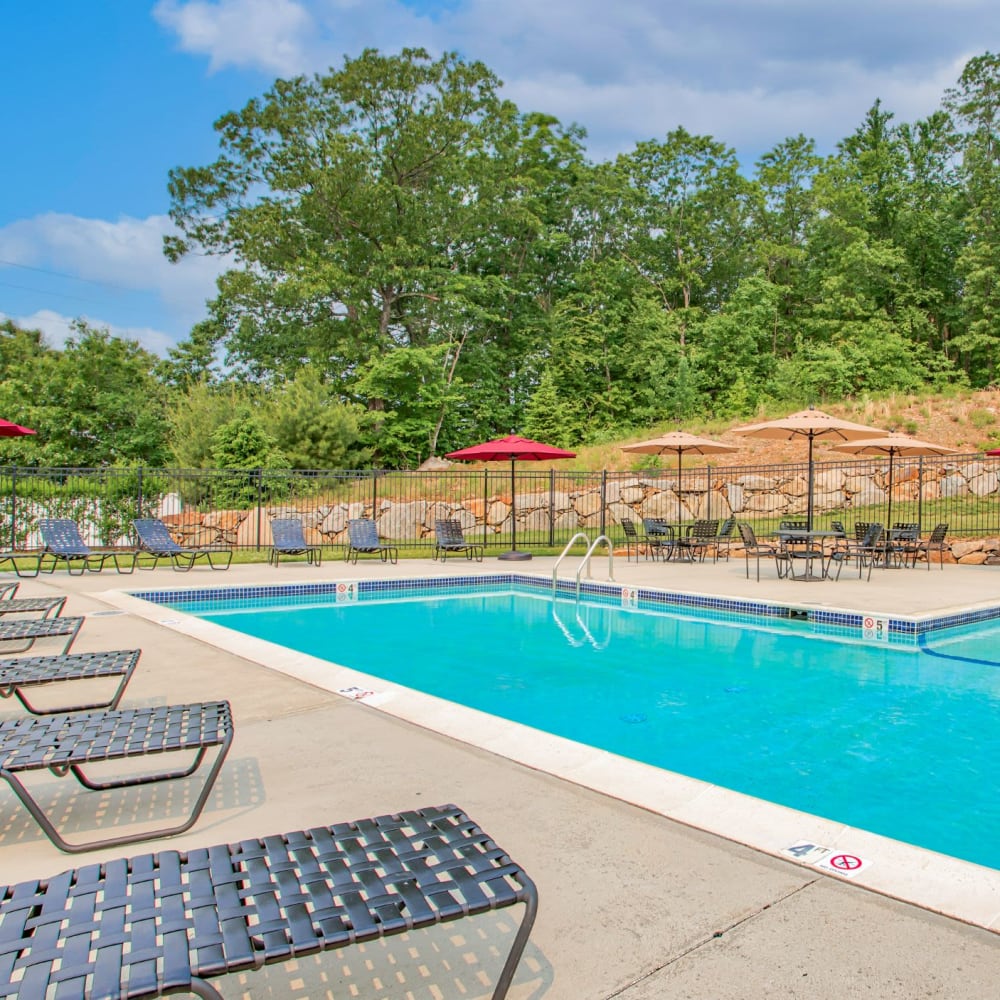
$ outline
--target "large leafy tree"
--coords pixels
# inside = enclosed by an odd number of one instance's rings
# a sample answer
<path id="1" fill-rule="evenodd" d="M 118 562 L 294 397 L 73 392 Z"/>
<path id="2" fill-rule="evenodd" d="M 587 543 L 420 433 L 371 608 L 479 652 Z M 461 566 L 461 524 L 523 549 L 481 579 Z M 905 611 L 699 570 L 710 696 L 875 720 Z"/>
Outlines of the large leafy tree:
<path id="1" fill-rule="evenodd" d="M 450 54 L 433 61 L 423 50 L 408 49 L 393 57 L 370 50 L 325 75 L 277 82 L 265 96 L 217 122 L 223 154 L 209 167 L 174 170 L 170 179 L 172 214 L 183 235 L 167 241 L 167 253 L 175 259 L 192 250 L 231 255 L 236 265 L 220 281 L 211 324 L 232 365 L 254 379 L 277 382 L 293 377 L 306 363 L 317 367 L 347 400 L 356 399 L 374 413 L 390 411 L 393 403 L 380 389 L 401 379 L 430 400 L 416 434 L 422 451 L 434 450 L 454 383 L 468 354 L 479 371 L 489 371 L 510 345 L 510 325 L 520 274 L 533 292 L 548 278 L 534 247 L 551 214 L 555 193 L 550 174 L 575 155 L 575 140 L 548 118 L 521 119 L 513 105 L 498 98 L 498 81 L 482 64 L 465 62 Z M 396 351 L 423 352 L 423 360 L 391 360 Z"/>
<path id="2" fill-rule="evenodd" d="M 960 175 L 968 205 L 965 218 L 967 237 L 955 265 L 962 280 L 965 329 L 953 339 L 953 346 L 962 352 L 964 364 L 975 384 L 986 384 L 996 379 L 998 350 L 1000 346 L 1000 57 L 988 52 L 969 61 L 955 86 L 945 94 L 945 107 L 963 130 L 955 139 L 962 158 Z"/>

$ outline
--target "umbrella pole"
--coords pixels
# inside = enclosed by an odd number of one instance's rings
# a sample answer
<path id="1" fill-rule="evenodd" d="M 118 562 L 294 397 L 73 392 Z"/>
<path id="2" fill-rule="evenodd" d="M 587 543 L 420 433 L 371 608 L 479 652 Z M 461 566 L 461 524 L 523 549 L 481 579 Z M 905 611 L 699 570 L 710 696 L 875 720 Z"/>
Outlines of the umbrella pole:
<path id="1" fill-rule="evenodd" d="M 511 457 L 511 484 L 512 488 L 511 503 L 512 538 L 511 550 L 500 554 L 498 558 L 502 560 L 515 561 L 523 561 L 530 560 L 532 556 L 531 552 L 518 551 L 516 547 L 516 490 L 515 467 L 515 458 Z"/>
<path id="2" fill-rule="evenodd" d="M 888 497 L 886 533 L 888 534 L 892 526 L 891 516 L 892 510 L 892 502 L 893 472 L 894 450 L 890 448 L 889 453 Z"/>
<path id="3" fill-rule="evenodd" d="M 807 509 L 807 531 L 812 531 L 813 515 L 813 454 L 814 434 L 810 432 L 808 438 L 809 443 L 808 448 L 808 463 L 807 486 L 808 490 Z"/>
<path id="4" fill-rule="evenodd" d="M 682 465 L 682 451 L 678 447 L 678 474 L 676 496 L 677 494 L 677 529 L 679 534 L 681 521 L 681 487 Z"/>

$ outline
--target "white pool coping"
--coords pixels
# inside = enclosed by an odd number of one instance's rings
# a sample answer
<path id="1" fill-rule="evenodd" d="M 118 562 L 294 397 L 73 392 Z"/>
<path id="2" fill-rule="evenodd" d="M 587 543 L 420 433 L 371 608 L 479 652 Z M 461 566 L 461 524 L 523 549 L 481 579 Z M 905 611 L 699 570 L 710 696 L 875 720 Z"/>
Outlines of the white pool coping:
<path id="1" fill-rule="evenodd" d="M 337 693 L 389 715 L 690 826 L 800 865 L 804 862 L 786 852 L 794 845 L 809 843 L 829 850 L 811 855 L 824 866 L 816 870 L 884 895 L 1000 933 L 1000 871 L 908 844 L 681 775 L 481 712 L 303 653 L 135 597 L 125 591 L 109 591 L 98 595 L 107 603 L 137 617 L 165 627 L 328 692 Z M 863 860 L 860 871 L 842 874 L 827 866 L 838 854 Z M 148 590 L 199 590 L 203 587 L 144 587 Z M 281 586 L 295 586 L 308 581 L 287 580 Z"/>

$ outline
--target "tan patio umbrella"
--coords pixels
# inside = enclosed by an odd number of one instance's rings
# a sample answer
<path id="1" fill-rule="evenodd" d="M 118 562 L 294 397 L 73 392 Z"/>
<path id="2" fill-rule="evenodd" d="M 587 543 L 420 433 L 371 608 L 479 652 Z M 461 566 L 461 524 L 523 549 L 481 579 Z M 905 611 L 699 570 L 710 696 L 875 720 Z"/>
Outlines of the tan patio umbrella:
<path id="1" fill-rule="evenodd" d="M 880 454 L 889 455 L 887 523 L 889 529 L 892 525 L 892 504 L 893 464 L 895 456 L 912 457 L 942 455 L 958 453 L 956 448 L 922 441 L 906 435 L 891 433 L 884 437 L 876 437 L 835 445 L 835 450 L 847 452 L 858 455 L 876 455 Z"/>
<path id="2" fill-rule="evenodd" d="M 817 409 L 811 408 L 794 413 L 786 417 L 733 429 L 735 433 L 758 438 L 777 440 L 793 440 L 799 437 L 808 439 L 808 489 L 807 522 L 808 530 L 812 530 L 813 508 L 813 443 L 816 438 L 826 438 L 844 442 L 886 435 L 885 430 L 855 423 L 835 417 Z"/>
<path id="3" fill-rule="evenodd" d="M 682 468 L 682 458 L 685 453 L 702 455 L 719 454 L 736 451 L 736 447 L 697 436 L 681 431 L 674 431 L 652 439 L 621 446 L 624 452 L 659 455 L 677 454 L 678 478 L 677 501 L 678 510 L 677 521 L 681 520 L 681 506 L 680 491 Z"/>

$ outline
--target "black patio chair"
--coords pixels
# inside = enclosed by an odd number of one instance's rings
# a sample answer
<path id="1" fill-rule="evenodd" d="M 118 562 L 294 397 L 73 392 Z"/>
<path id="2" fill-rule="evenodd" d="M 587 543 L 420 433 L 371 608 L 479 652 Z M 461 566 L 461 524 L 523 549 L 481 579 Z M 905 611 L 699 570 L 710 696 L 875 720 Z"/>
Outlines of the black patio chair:
<path id="1" fill-rule="evenodd" d="M 749 562 L 751 558 L 756 559 L 756 579 L 760 581 L 760 562 L 761 556 L 769 557 L 774 559 L 778 578 L 783 578 L 788 572 L 788 556 L 779 545 L 759 541 L 751 525 L 745 522 L 738 522 L 737 527 L 743 546 L 746 565 L 746 575 L 749 580 Z"/>
<path id="2" fill-rule="evenodd" d="M 134 519 L 132 523 L 138 540 L 140 555 L 152 555 L 154 561 L 148 566 L 139 565 L 141 569 L 153 570 L 161 559 L 169 560 L 174 570 L 184 572 L 189 571 L 199 559 L 205 559 L 212 570 L 224 570 L 229 568 L 233 557 L 232 549 L 225 548 L 185 548 L 173 539 L 166 524 L 160 519 Z"/>
<path id="3" fill-rule="evenodd" d="M 383 563 L 388 561 L 394 564 L 398 562 L 398 550 L 395 546 L 384 544 L 380 541 L 375 521 L 370 519 L 351 519 L 348 523 L 348 531 L 349 543 L 345 555 L 345 561 L 351 561 L 356 564 L 360 554 L 378 555 Z"/>
<path id="4" fill-rule="evenodd" d="M 714 544 L 718 534 L 719 520 L 702 519 L 694 522 L 688 529 L 686 534 L 676 539 L 675 548 L 678 557 L 692 562 L 696 560 L 703 562 L 707 551 Z"/>
<path id="5" fill-rule="evenodd" d="M 73 574 L 75 565 L 78 569 L 78 576 L 86 572 L 100 572 L 108 561 L 112 560 L 118 573 L 132 574 L 138 554 L 136 549 L 98 548 L 89 546 L 84 540 L 75 521 L 67 518 L 47 518 L 39 520 L 38 527 L 42 543 L 38 558 L 38 571 L 52 573 L 59 563 L 65 563 L 68 573 Z M 45 566 L 46 559 L 51 560 L 51 565 Z"/>
<path id="6" fill-rule="evenodd" d="M 41 656 L 0 658 L 0 698 L 16 697 L 23 707 L 32 714 L 37 715 L 116 708 L 135 669 L 141 653 L 140 649 L 133 649 Z M 118 684 L 114 691 L 100 699 L 77 704 L 42 707 L 29 701 L 25 693 L 26 689 L 38 688 L 49 690 L 56 684 L 61 691 L 63 682 L 100 679 L 118 678 Z"/>
<path id="7" fill-rule="evenodd" d="M 921 552 L 925 555 L 928 571 L 931 565 L 931 552 L 936 550 L 939 554 L 939 566 L 943 570 L 944 563 L 944 555 L 945 551 L 951 552 L 951 547 L 946 538 L 949 525 L 945 523 L 938 523 L 926 539 L 918 541 L 914 547 L 913 559 L 914 565 Z"/>
<path id="8" fill-rule="evenodd" d="M 435 540 L 434 559 L 440 557 L 442 562 L 446 560 L 448 553 L 460 553 L 464 552 L 470 561 L 474 558 L 479 562 L 483 562 L 484 552 L 484 545 L 477 543 L 470 542 L 465 539 L 460 522 L 455 519 L 437 519 L 435 523 Z"/>
<path id="9" fill-rule="evenodd" d="M 519 865 L 459 808 L 447 805 L 178 852 L 170 850 L 89 865 L 53 877 L 0 888 L 0 996 L 128 997 L 135 1000 L 181 993 L 222 1000 L 222 994 L 208 981 L 239 973 L 234 991 L 256 995 L 252 973 L 262 967 L 521 905 L 522 917 L 492 991 L 493 1000 L 506 998 L 530 934 L 539 905 L 536 886 Z"/>
<path id="10" fill-rule="evenodd" d="M 865 522 L 865 531 L 861 539 L 847 539 L 832 550 L 828 558 L 826 568 L 826 576 L 829 577 L 833 564 L 837 564 L 837 572 L 834 579 L 838 581 L 844 564 L 854 561 L 858 568 L 859 580 L 866 565 L 868 570 L 867 579 L 870 580 L 872 569 L 877 563 L 885 558 L 886 552 L 883 525 L 875 522 Z"/>
<path id="11" fill-rule="evenodd" d="M 662 518 L 654 517 L 643 517 L 643 526 L 648 555 L 654 559 L 661 558 L 665 561 L 669 561 L 676 549 L 676 540 L 675 529 Z"/>
<path id="12" fill-rule="evenodd" d="M 277 567 L 281 555 L 305 555 L 307 564 L 321 566 L 322 552 L 321 546 L 309 543 L 305 538 L 302 520 L 294 518 L 284 518 L 271 520 L 272 544 L 268 554 L 268 562 Z"/>
<path id="13" fill-rule="evenodd" d="M 727 562 L 730 557 L 730 549 L 735 540 L 734 534 L 736 522 L 735 517 L 730 517 L 723 522 L 716 536 L 713 549 L 714 561 L 717 562 L 720 555 L 724 555 Z"/>
<path id="14" fill-rule="evenodd" d="M 622 518 L 620 522 L 625 538 L 626 555 L 627 561 L 630 561 L 632 551 L 636 552 L 636 560 L 639 561 L 640 550 L 648 556 L 648 550 L 645 546 L 644 538 L 640 536 L 634 522 L 631 518 Z"/>
<path id="15" fill-rule="evenodd" d="M 920 527 L 918 523 L 895 522 L 889 529 L 885 544 L 886 552 L 886 563 L 897 567 L 911 565 L 915 565 L 916 546 L 920 540 Z"/>
<path id="16" fill-rule="evenodd" d="M 218 702 L 32 716 L 0 721 L 0 774 L 56 847 L 70 853 L 174 835 L 190 829 L 199 818 L 234 738 L 230 703 Z M 46 770 L 61 778 L 71 773 L 85 789 L 101 792 L 190 777 L 200 766 L 209 750 L 215 748 L 216 754 L 188 816 L 180 822 L 155 829 L 114 836 L 75 845 L 63 838 L 24 779 L 25 775 Z M 138 775 L 132 773 L 108 780 L 95 781 L 83 771 L 94 764 L 175 753 L 183 753 L 184 763 L 176 769 Z M 193 763 L 187 763 L 191 752 L 195 754 Z"/>

